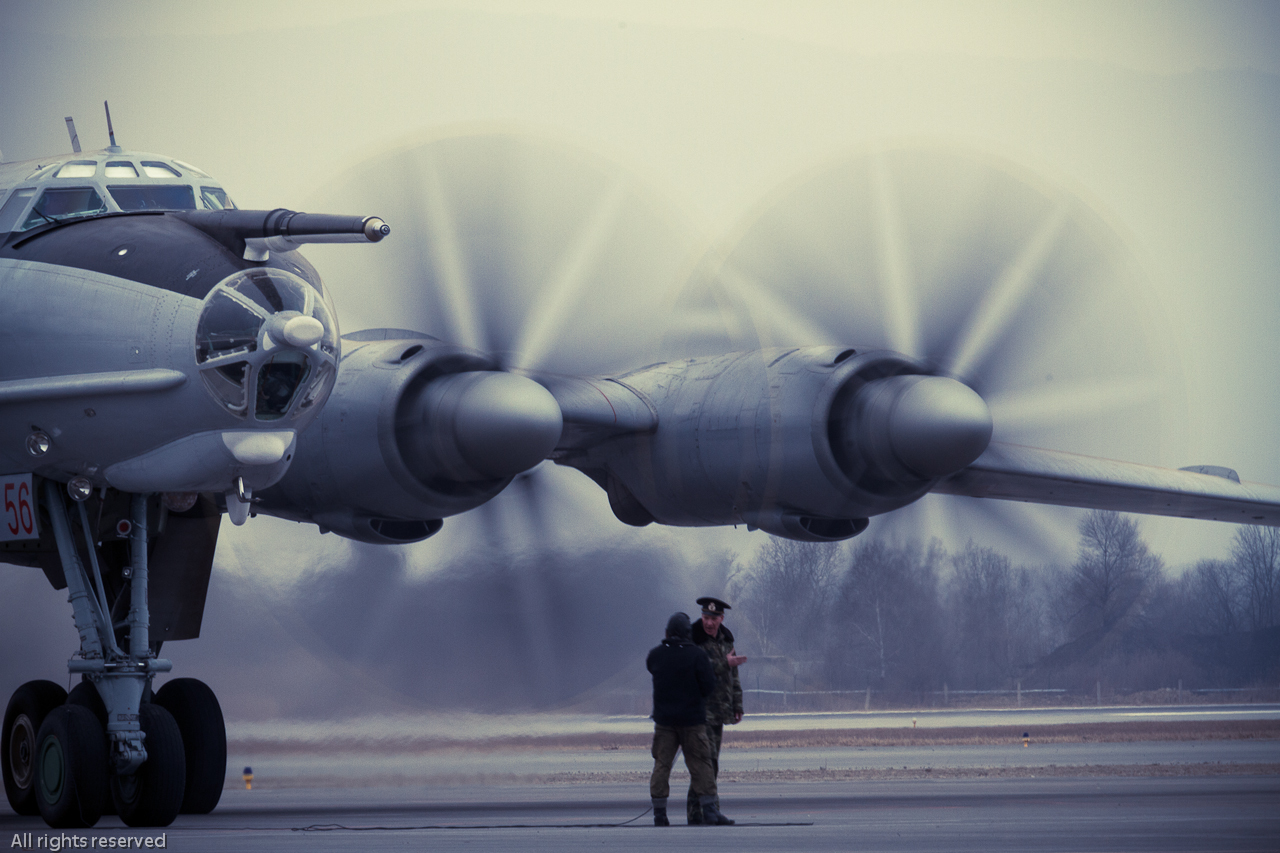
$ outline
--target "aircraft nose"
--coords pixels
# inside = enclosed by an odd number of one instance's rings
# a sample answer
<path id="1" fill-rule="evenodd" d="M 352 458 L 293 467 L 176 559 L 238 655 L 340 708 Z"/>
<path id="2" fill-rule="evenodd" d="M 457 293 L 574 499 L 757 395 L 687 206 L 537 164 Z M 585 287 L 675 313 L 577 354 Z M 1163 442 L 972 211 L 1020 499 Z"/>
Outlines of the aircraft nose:
<path id="1" fill-rule="evenodd" d="M 977 459 L 989 444 L 993 429 L 991 413 L 982 397 L 958 380 L 938 376 L 910 376 L 897 379 L 903 384 L 889 417 L 888 431 L 893 452 L 904 465 L 925 478 L 941 477 L 957 472 Z"/>

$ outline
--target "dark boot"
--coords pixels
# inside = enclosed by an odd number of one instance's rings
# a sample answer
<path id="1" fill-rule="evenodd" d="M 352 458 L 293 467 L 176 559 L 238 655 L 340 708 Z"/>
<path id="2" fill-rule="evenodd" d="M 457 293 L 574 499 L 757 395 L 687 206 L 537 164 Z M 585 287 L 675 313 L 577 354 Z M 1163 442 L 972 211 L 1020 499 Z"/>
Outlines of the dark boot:
<path id="1" fill-rule="evenodd" d="M 686 805 L 687 809 L 687 821 L 688 825 L 701 825 L 703 821 L 702 807 L 699 799 L 691 791 L 687 797 Z"/>
<path id="2" fill-rule="evenodd" d="M 670 822 L 667 815 L 667 798 L 652 798 L 653 805 L 654 821 L 654 826 L 670 826 Z"/>
<path id="3" fill-rule="evenodd" d="M 722 814 L 719 810 L 718 797 L 711 796 L 701 798 L 702 821 L 703 825 L 734 825 L 735 822 Z"/>

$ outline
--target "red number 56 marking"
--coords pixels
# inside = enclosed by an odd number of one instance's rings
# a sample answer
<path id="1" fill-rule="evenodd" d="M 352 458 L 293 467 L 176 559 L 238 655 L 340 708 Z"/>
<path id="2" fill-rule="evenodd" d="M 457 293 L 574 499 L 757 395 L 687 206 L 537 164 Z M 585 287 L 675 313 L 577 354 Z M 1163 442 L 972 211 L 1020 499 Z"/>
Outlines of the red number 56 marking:
<path id="1" fill-rule="evenodd" d="M 21 474 L 19 475 L 0 475 L 0 486 L 3 492 L 3 511 L 0 515 L 0 541 L 7 541 L 38 538 L 39 534 L 37 527 L 35 510 L 32 501 L 32 474 Z"/>

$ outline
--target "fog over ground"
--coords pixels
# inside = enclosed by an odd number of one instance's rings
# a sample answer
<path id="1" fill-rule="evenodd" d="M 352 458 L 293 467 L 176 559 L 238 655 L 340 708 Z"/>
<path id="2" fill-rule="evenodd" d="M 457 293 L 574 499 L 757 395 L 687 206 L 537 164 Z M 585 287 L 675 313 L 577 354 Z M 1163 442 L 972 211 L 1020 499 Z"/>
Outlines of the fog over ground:
<path id="1" fill-rule="evenodd" d="M 1143 274 L 1122 299 L 1132 314 L 1096 323 L 1080 315 L 1042 319 L 1027 334 L 1089 376 L 1141 355 L 1161 381 L 1159 397 L 1123 401 L 1040 428 L 1044 445 L 1170 467 L 1209 463 L 1236 468 L 1244 480 L 1280 484 L 1280 366 L 1275 353 L 1280 317 L 1280 15 L 1272 3 L 750 3 L 392 2 L 365 7 L 334 3 L 28 3 L 0 0 L 0 150 L 8 161 L 68 150 L 63 117 L 72 114 L 87 150 L 107 143 L 100 102 L 109 99 L 120 144 L 184 159 L 219 177 L 242 208 L 323 209 L 342 202 L 352 175 L 376 156 L 470 129 L 493 129 L 551 140 L 589 161 L 612 163 L 673 234 L 663 258 L 625 233 L 614 241 L 663 272 L 654 290 L 677 293 L 704 249 L 733 245 L 808 173 L 904 142 L 947 145 L 993 157 L 1079 199 L 1119 237 Z M 179 671 L 213 683 L 232 717 L 310 716 L 423 707 L 437 692 L 466 694 L 482 709 L 520 708 L 568 702 L 642 658 L 669 613 L 703 592 L 722 592 L 733 562 L 749 560 L 766 537 L 743 530 L 630 530 L 613 519 L 602 492 L 572 470 L 539 471 L 538 512 L 504 494 L 490 520 L 451 519 L 437 537 L 413 546 L 377 550 L 266 517 L 223 530 L 201 640 L 165 647 Z M 969 537 L 1016 552 L 1021 562 L 1071 562 L 1079 513 L 929 497 L 895 521 L 876 519 L 870 531 L 961 547 Z M 60 676 L 75 639 L 67 604 L 35 571 L 5 567 L 0 572 L 0 682 Z M 333 289 L 343 330 L 429 322 L 405 277 L 375 267 L 375 247 L 343 246 L 306 251 Z M 1142 532 L 1173 568 L 1228 555 L 1233 527 L 1212 523 L 1146 518 Z M 607 341 L 614 327 L 576 315 L 549 347 L 563 357 L 580 341 Z M 649 307 L 632 313 L 635 326 L 660 337 L 672 319 Z M 848 313 L 877 316 L 879 308 L 855 293 Z M 414 240 L 415 225 L 392 220 L 392 240 Z"/>

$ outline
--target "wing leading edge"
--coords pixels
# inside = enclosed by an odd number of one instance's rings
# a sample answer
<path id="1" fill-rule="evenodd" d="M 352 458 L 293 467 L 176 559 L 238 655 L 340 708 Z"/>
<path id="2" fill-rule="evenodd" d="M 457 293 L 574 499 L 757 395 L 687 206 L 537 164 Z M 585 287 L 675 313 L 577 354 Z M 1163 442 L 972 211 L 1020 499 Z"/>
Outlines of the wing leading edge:
<path id="1" fill-rule="evenodd" d="M 945 494 L 1012 500 L 1056 505 L 1280 527 L 1280 487 L 1240 482 L 1229 477 L 1186 470 L 1174 470 L 997 442 L 992 442 L 986 451 L 967 468 L 939 482 L 932 491 Z"/>

